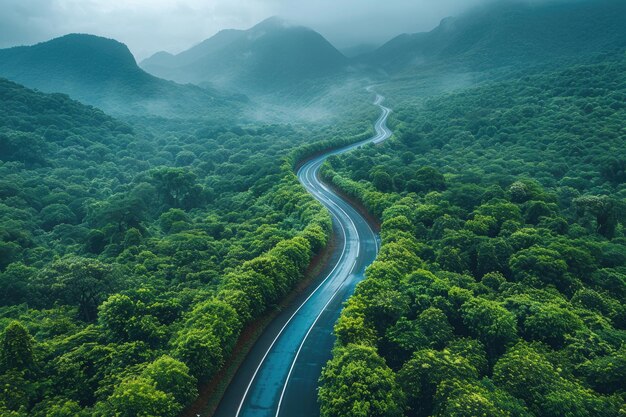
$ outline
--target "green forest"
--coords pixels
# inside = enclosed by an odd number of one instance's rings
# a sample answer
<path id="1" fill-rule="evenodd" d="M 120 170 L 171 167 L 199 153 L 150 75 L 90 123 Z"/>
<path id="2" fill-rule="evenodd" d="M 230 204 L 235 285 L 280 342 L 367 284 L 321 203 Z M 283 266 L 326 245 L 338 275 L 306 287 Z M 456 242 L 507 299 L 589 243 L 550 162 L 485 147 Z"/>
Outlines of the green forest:
<path id="1" fill-rule="evenodd" d="M 298 184 L 293 168 L 297 160 L 328 145 L 329 138 L 350 142 L 369 136 L 371 129 L 367 120 L 342 128 L 287 125 L 237 125 L 224 119 L 223 125 L 197 120 L 142 119 L 122 122 L 59 94 L 46 95 L 0 79 L 0 99 L 4 105 L 0 118 L 0 289 L 0 415 L 5 416 L 175 416 L 198 395 L 196 386 L 211 379 L 226 361 L 244 326 L 283 299 L 300 279 L 313 256 L 325 246 L 331 231 L 330 215 Z M 371 112 L 365 102 L 362 114 Z"/>
<path id="2" fill-rule="evenodd" d="M 543 416 L 547 417 L 620 416 L 626 413 L 626 244 L 626 57 L 623 53 L 603 56 L 590 62 L 552 71 L 541 71 L 427 99 L 403 100 L 392 115 L 395 137 L 387 143 L 329 159 L 323 170 L 326 179 L 381 219 L 382 248 L 376 262 L 370 266 L 335 326 L 337 340 L 332 359 L 323 371 L 319 395 L 322 417 L 379 416 Z"/>

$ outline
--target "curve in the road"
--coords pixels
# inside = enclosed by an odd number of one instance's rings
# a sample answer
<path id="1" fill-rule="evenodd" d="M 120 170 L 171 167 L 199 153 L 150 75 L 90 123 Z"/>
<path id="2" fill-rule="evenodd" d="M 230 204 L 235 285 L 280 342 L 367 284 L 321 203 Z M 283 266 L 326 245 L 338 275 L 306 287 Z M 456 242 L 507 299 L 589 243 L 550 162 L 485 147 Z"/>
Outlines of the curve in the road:
<path id="1" fill-rule="evenodd" d="M 319 170 L 329 156 L 344 153 L 369 143 L 379 143 L 390 137 L 392 133 L 387 127 L 386 122 L 391 110 L 382 105 L 384 98 L 378 94 L 375 103 L 381 110 L 381 115 L 375 124 L 376 134 L 370 139 L 325 153 L 306 162 L 298 171 L 298 178 L 305 188 L 330 211 L 338 243 L 337 248 L 324 272 L 325 278 L 312 290 L 290 308 L 282 312 L 266 330 L 247 357 L 229 386 L 215 414 L 216 417 L 306 417 L 319 415 L 319 407 L 317 403 L 317 383 L 323 365 L 328 361 L 334 341 L 333 327 L 339 315 L 343 303 L 352 293 L 356 284 L 363 279 L 365 268 L 373 262 L 379 250 L 379 238 L 369 224 L 357 210 L 323 183 L 319 177 Z"/>

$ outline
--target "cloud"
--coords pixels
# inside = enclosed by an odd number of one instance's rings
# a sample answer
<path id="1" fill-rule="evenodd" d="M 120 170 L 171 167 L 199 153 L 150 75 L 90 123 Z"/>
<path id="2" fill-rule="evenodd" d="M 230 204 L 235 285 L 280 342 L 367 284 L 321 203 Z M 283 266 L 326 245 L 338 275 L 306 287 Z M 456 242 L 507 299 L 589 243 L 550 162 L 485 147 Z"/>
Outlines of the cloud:
<path id="1" fill-rule="evenodd" d="M 445 17 L 458 14 L 475 5 L 485 1 L 479 0 L 394 0 L 377 1 L 347 0 L 338 1 L 327 0 L 318 0 L 314 2 L 298 2 L 298 5 L 285 1 L 285 15 L 304 24 L 313 26 L 340 47 L 351 46 L 361 43 L 381 43 L 401 33 L 412 33 L 431 30 Z"/>
<path id="2" fill-rule="evenodd" d="M 50 8 L 51 3 L 41 0 L 27 0 L 15 1 L 9 0 L 9 3 L 0 5 L 0 47 L 5 47 L 31 43 L 40 40 L 42 36 L 46 36 L 46 27 L 49 23 L 49 19 L 56 13 Z"/>
<path id="3" fill-rule="evenodd" d="M 277 15 L 284 17 L 295 23 L 307 25 L 319 31 L 337 46 L 343 47 L 366 43 L 381 43 L 400 33 L 430 30 L 444 17 L 458 13 L 482 1 L 477 0 L 227 0 L 3 0 L 0 9 L 0 47 L 37 43 L 72 32 L 87 33 L 113 38 L 125 43 L 140 60 L 159 50 L 179 52 L 211 36 L 221 29 L 230 28 L 245 29 L 270 16 Z"/>

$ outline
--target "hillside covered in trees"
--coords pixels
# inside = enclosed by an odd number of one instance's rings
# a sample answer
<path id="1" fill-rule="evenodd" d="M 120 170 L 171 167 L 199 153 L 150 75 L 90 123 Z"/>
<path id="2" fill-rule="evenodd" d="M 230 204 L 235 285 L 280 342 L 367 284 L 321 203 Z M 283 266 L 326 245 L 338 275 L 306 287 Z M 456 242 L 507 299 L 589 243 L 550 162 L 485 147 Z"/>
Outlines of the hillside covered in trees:
<path id="1" fill-rule="evenodd" d="M 4 107 L 0 119 L 0 311 L 0 415 L 5 416 L 129 416 L 142 415 L 175 416 L 197 396 L 196 385 L 209 380 L 226 361 L 243 327 L 283 298 L 301 277 L 312 257 L 324 247 L 330 234 L 330 216 L 299 185 L 291 167 L 297 158 L 315 150 L 309 145 L 297 147 L 339 134 L 327 127 L 273 125 L 249 127 L 192 120 L 182 126 L 180 120 L 138 119 L 131 126 L 59 94 L 46 95 L 0 79 L 0 98 Z M 367 124 L 356 124 L 352 131 L 368 135 Z"/>
<path id="2" fill-rule="evenodd" d="M 424 100 L 419 98 L 395 111 L 396 138 L 388 143 L 330 159 L 323 174 L 334 185 L 363 204 L 382 221 L 382 251 L 345 308 L 335 328 L 337 342 L 333 357 L 322 374 L 319 395 L 323 417 L 338 416 L 619 416 L 626 412 L 624 384 L 626 377 L 626 233 L 626 139 L 623 122 L 626 117 L 626 57 L 621 53 L 557 71 L 539 73 Z"/>
<path id="3" fill-rule="evenodd" d="M 127 46 L 114 40 L 86 34 L 71 34 L 34 45 L 0 49 L 0 77 L 49 93 L 64 93 L 81 102 L 96 106 L 110 114 L 117 115 L 137 114 L 184 118 L 203 116 L 208 119 L 234 120 L 233 114 L 241 113 L 247 101 L 245 97 L 228 95 L 207 87 L 178 84 L 155 77 L 139 68 Z"/>

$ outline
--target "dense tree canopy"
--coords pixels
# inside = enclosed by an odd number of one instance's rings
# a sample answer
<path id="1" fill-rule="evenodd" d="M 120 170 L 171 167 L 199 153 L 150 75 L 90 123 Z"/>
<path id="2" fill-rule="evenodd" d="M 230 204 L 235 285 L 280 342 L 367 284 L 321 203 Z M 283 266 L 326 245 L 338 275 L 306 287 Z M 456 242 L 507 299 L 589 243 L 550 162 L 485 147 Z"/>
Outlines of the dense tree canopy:
<path id="1" fill-rule="evenodd" d="M 326 246 L 331 230 L 330 216 L 299 184 L 293 170 L 298 160 L 327 147 L 362 139 L 372 131 L 364 122 L 334 128 L 318 124 L 265 125 L 255 122 L 245 126 L 229 119 L 127 119 L 124 123 L 61 95 L 45 95 L 0 79 L 0 370 L 0 414 L 4 416 L 175 416 L 197 396 L 197 385 L 211 379 L 228 360 L 244 326 L 280 302 L 303 275 L 313 256 Z M 364 99 L 364 113 L 373 111 Z"/>
<path id="2" fill-rule="evenodd" d="M 556 72 L 545 71 L 434 98 L 401 101 L 392 119 L 397 135 L 387 143 L 330 159 L 323 169 L 326 178 L 382 219 L 380 254 L 346 305 L 336 327 L 337 347 L 323 374 L 319 397 L 324 416 L 344 415 L 361 404 L 380 401 L 376 390 L 348 390 L 346 382 L 358 367 L 362 381 L 386 364 L 394 371 L 383 379 L 394 382 L 397 392 L 389 397 L 405 398 L 405 416 L 581 416 L 620 416 L 626 409 L 624 374 L 626 255 L 626 189 L 619 155 L 626 155 L 623 121 L 626 117 L 626 59 L 621 54 Z M 370 356 L 379 360 L 371 363 L 347 355 L 355 343 L 366 345 Z"/>

